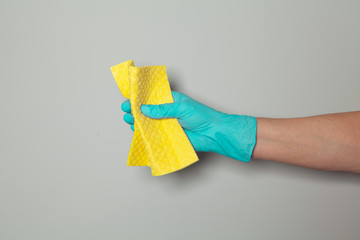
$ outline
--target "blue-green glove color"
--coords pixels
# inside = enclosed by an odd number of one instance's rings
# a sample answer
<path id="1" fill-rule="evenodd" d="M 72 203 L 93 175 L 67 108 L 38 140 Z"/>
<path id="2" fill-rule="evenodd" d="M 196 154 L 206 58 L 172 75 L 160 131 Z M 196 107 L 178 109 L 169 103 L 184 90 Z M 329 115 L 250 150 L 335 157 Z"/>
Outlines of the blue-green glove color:
<path id="1" fill-rule="evenodd" d="M 144 115 L 153 119 L 176 118 L 184 130 L 193 146 L 196 151 L 210 152 L 214 152 L 239 160 L 249 162 L 256 142 L 256 118 L 251 116 L 228 114 L 220 112 L 200 103 L 181 93 L 172 91 L 174 103 L 155 105 L 145 105 L 141 106 L 141 110 Z M 134 130 L 134 119 L 131 113 L 131 107 L 128 99 L 121 106 L 123 111 L 127 112 L 124 116 L 124 120 L 131 125 L 132 130 Z"/>

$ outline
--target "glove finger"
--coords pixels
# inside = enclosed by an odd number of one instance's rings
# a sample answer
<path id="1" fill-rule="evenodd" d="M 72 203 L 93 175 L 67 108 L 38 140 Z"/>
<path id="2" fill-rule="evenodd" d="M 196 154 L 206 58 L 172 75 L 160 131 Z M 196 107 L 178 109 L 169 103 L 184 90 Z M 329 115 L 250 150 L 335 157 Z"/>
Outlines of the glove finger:
<path id="1" fill-rule="evenodd" d="M 130 100 L 127 100 L 123 102 L 121 106 L 121 108 L 124 112 L 131 113 L 131 107 Z"/>
<path id="2" fill-rule="evenodd" d="M 126 113 L 123 118 L 125 122 L 131 125 L 135 124 L 134 123 L 134 118 L 132 114 L 130 113 Z"/>
<path id="3" fill-rule="evenodd" d="M 157 105 L 142 105 L 141 108 L 141 112 L 146 116 L 150 118 L 156 119 L 171 118 L 179 118 L 181 113 L 179 110 L 180 103 L 176 102 L 174 103 L 168 103 Z"/>
<path id="4" fill-rule="evenodd" d="M 174 91 L 171 91 L 174 102 L 178 102 L 181 101 L 182 95 L 182 93 Z"/>
<path id="5" fill-rule="evenodd" d="M 131 130 L 134 131 L 134 125 L 131 125 Z"/>
<path id="6" fill-rule="evenodd" d="M 174 99 L 174 102 L 179 102 L 181 101 L 189 98 L 188 96 L 182 93 L 174 91 L 171 91 L 173 99 Z"/>

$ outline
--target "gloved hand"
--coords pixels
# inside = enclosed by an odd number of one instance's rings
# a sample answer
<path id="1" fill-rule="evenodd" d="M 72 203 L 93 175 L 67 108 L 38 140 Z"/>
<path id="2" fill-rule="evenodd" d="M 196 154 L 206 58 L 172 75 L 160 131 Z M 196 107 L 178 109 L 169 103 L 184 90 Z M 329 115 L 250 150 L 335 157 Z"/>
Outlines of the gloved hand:
<path id="1" fill-rule="evenodd" d="M 177 118 L 179 123 L 183 128 L 195 150 L 206 152 L 214 152 L 239 160 L 249 162 L 256 142 L 256 128 L 257 130 L 256 118 L 251 116 L 228 114 L 220 112 L 202 104 L 179 92 L 171 91 L 175 103 L 169 103 L 157 105 L 142 105 L 141 110 L 144 115 L 154 119 L 173 118 Z M 131 108 L 130 101 L 128 100 L 121 105 L 123 111 L 127 112 L 124 116 L 124 120 L 131 125 L 131 129 L 134 130 L 134 119 L 131 113 Z"/>

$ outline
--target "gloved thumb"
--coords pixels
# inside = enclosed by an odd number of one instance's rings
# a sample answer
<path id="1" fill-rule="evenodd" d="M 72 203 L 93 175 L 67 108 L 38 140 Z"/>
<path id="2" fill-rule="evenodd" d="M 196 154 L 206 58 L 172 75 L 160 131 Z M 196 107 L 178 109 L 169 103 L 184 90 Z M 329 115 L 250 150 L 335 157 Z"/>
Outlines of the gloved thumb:
<path id="1" fill-rule="evenodd" d="M 154 105 L 142 105 L 141 108 L 141 112 L 146 116 L 150 118 L 156 119 L 171 118 L 179 118 L 180 116 L 180 112 L 178 111 L 179 107 L 179 103 L 164 103 L 166 104 Z"/>

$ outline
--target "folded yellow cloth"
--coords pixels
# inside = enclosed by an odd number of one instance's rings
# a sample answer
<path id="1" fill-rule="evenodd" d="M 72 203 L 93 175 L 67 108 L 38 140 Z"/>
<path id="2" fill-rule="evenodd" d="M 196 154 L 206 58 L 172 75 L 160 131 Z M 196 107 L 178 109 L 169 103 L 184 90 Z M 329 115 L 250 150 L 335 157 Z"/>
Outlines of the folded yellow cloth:
<path id="1" fill-rule="evenodd" d="M 163 119 L 159 120 L 146 117 L 142 114 L 140 108 L 142 104 L 160 104 L 173 102 L 173 100 L 167 76 L 165 66 L 155 66 L 135 67 L 133 60 L 129 60 L 120 64 L 110 67 L 116 82 L 121 92 L 125 97 L 130 99 L 131 105 L 131 110 L 135 120 L 135 129 L 127 164 L 129 166 L 149 166 L 154 176 L 164 175 L 184 168 L 198 160 L 196 153 L 191 144 L 184 131 L 176 119 Z"/>

